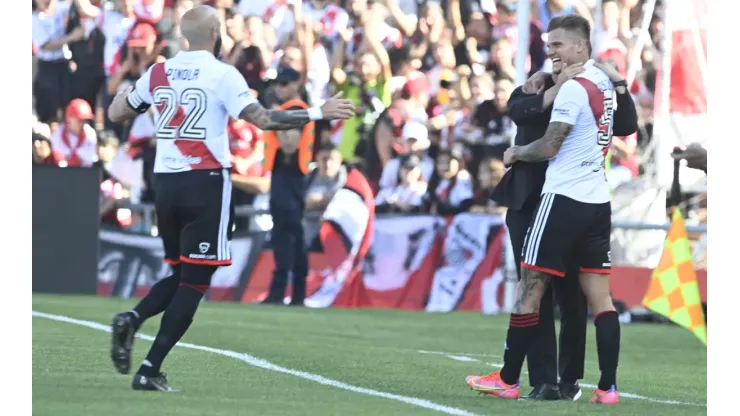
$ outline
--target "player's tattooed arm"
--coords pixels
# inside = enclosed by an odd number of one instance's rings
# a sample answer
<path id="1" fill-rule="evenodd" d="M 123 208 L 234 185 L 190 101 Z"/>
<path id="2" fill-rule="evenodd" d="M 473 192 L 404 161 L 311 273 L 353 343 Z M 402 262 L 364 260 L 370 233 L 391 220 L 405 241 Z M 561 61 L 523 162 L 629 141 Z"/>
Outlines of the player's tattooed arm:
<path id="1" fill-rule="evenodd" d="M 245 107 L 240 113 L 239 118 L 248 121 L 263 130 L 286 130 L 299 128 L 311 121 L 307 110 L 303 109 L 289 110 L 281 110 L 267 109 L 258 103 L 253 103 Z"/>
<path id="2" fill-rule="evenodd" d="M 571 124 L 560 122 L 551 122 L 545 134 L 542 138 L 531 143 L 525 146 L 517 146 L 513 148 L 513 154 L 516 160 L 527 162 L 538 162 L 550 159 L 556 155 L 573 127 Z"/>

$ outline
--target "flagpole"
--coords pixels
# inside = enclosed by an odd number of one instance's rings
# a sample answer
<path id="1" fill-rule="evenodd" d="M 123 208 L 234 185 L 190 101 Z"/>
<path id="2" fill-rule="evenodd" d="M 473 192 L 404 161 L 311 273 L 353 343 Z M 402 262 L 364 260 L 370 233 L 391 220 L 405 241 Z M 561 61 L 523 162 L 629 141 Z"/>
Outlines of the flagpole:
<path id="1" fill-rule="evenodd" d="M 654 12 L 657 0 L 649 0 L 643 8 L 643 14 L 639 32 L 637 39 L 630 52 L 628 60 L 628 71 L 626 80 L 628 86 L 631 86 L 636 76 L 638 67 L 637 63 L 641 61 L 641 55 L 649 37 L 649 28 Z"/>
<path id="2" fill-rule="evenodd" d="M 660 96 L 655 98 L 659 100 L 659 106 L 656 110 L 656 120 L 653 132 L 653 139 L 656 143 L 654 150 L 655 169 L 657 182 L 661 188 L 666 187 L 670 182 L 667 164 L 671 161 L 669 154 L 671 150 L 668 146 L 672 143 L 668 136 L 674 132 L 671 126 L 670 100 L 671 82 L 672 48 L 672 37 L 674 25 L 672 19 L 671 7 L 670 2 L 664 5 L 663 11 L 664 31 L 663 31 L 661 64 L 660 69 L 661 76 L 660 83 Z"/>
<path id="3" fill-rule="evenodd" d="M 517 53 L 515 57 L 515 72 L 516 70 L 515 86 L 523 85 L 527 79 L 526 61 L 529 54 L 529 47 L 530 41 L 529 37 L 530 31 L 530 1 L 518 1 L 517 6 L 516 24 L 517 24 Z"/>

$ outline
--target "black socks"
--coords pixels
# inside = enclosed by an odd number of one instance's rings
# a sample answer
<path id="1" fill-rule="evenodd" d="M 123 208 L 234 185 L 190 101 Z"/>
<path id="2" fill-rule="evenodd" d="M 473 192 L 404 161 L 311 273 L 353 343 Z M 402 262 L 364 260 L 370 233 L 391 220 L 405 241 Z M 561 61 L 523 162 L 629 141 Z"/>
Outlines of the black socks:
<path id="1" fill-rule="evenodd" d="M 596 329 L 596 336 L 599 364 L 601 372 L 601 377 L 597 387 L 601 390 L 607 391 L 614 385 L 616 389 L 616 372 L 618 364 L 620 345 L 620 328 L 619 317 L 616 311 L 606 311 L 600 313 L 595 317 L 594 322 Z"/>
<path id="2" fill-rule="evenodd" d="M 191 324 L 200 302 L 210 286 L 211 277 L 216 270 L 216 266 L 184 264 L 182 271 L 182 281 L 177 288 L 163 315 L 159 331 L 149 352 L 138 373 L 148 376 L 157 376 L 164 360 L 171 350 L 186 332 Z"/>
<path id="3" fill-rule="evenodd" d="M 148 318 L 155 316 L 163 312 L 167 307 L 173 298 L 178 288 L 180 281 L 180 265 L 173 265 L 173 274 L 161 280 L 154 284 L 147 295 L 143 297 L 131 313 L 134 317 L 135 326 L 137 330 Z"/>
<path id="4" fill-rule="evenodd" d="M 504 366 L 501 371 L 501 377 L 504 382 L 508 384 L 515 384 L 518 382 L 525 357 L 537 335 L 537 329 L 539 322 L 539 313 L 533 313 L 529 314 L 511 314 L 510 319 L 510 325 L 508 330 L 504 356 Z"/>
<path id="5" fill-rule="evenodd" d="M 204 293 L 185 285 L 181 285 L 165 311 L 162 319 L 160 329 L 148 354 L 145 361 L 139 369 L 139 373 L 149 376 L 154 376 L 158 375 L 163 361 L 170 351 L 186 332 L 190 325 Z"/>

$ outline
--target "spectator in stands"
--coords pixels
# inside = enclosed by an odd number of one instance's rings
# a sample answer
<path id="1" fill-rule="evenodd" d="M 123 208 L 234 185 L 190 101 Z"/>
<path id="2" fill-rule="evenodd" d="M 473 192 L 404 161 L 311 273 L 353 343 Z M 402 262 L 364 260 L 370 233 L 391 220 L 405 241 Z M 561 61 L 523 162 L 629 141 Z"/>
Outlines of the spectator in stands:
<path id="1" fill-rule="evenodd" d="M 265 30 L 262 19 L 257 16 L 247 16 L 243 23 L 238 22 L 241 16 L 234 16 L 230 21 L 230 33 L 234 38 L 236 42 L 235 47 L 229 55 L 229 62 L 237 68 L 244 77 L 250 87 L 256 91 L 258 98 L 262 96 L 266 87 L 264 79 L 273 55 L 271 50 L 267 45 L 265 39 Z"/>
<path id="2" fill-rule="evenodd" d="M 469 112 L 468 108 L 464 105 L 459 86 L 459 80 L 455 80 L 454 82 L 444 86 L 434 103 L 429 106 L 430 117 L 429 124 L 431 128 L 431 140 L 434 147 L 431 153 L 436 155 L 437 149 L 450 149 L 456 144 L 456 138 L 464 136 L 464 128 L 467 124 Z"/>
<path id="3" fill-rule="evenodd" d="M 329 98 L 329 85 L 331 81 L 331 54 L 333 42 L 323 41 L 319 30 L 323 25 L 314 25 L 312 31 L 311 21 L 305 12 L 296 13 L 297 18 L 296 23 L 298 28 L 296 40 L 305 58 L 304 71 L 306 98 L 312 105 L 317 106 L 323 104 L 325 100 Z M 324 17 L 320 20 L 324 25 L 332 26 L 336 20 L 341 20 L 341 9 L 328 7 L 325 12 Z"/>
<path id="4" fill-rule="evenodd" d="M 461 155 L 445 148 L 437 156 L 435 172 L 429 184 L 427 200 L 429 213 L 446 216 L 454 215 L 468 210 L 473 201 L 474 193 L 473 180 L 468 171 L 464 169 L 464 163 Z"/>
<path id="5" fill-rule="evenodd" d="M 499 205 L 489 197 L 503 177 L 506 171 L 506 168 L 502 160 L 488 157 L 482 160 L 477 170 L 478 172 L 476 183 L 475 194 L 469 212 L 473 213 L 502 214 L 506 212 L 506 207 Z"/>
<path id="6" fill-rule="evenodd" d="M 469 145 L 469 164 L 474 167 L 471 173 L 477 175 L 476 169 L 484 157 L 502 158 L 504 152 L 511 144 L 513 139 L 516 135 L 517 129 L 516 125 L 508 115 L 507 101 L 513 89 L 513 83 L 506 79 L 501 79 L 496 82 L 495 87 L 490 95 L 486 94 L 489 98 L 481 101 L 473 113 L 470 124 L 465 130 L 465 136 Z M 479 83 L 483 80 L 483 85 L 487 87 L 488 80 L 485 75 L 474 82 Z"/>
<path id="7" fill-rule="evenodd" d="M 421 180 L 428 183 L 434 173 L 435 165 L 434 159 L 427 153 L 430 146 L 427 127 L 425 125 L 415 121 L 409 121 L 403 126 L 402 135 L 405 142 L 403 144 L 403 155 L 398 156 L 388 162 L 383 169 L 379 184 L 380 188 L 389 188 L 398 185 L 400 167 L 406 155 L 413 154 L 417 156 L 420 162 Z"/>
<path id="8" fill-rule="evenodd" d="M 135 83 L 148 69 L 152 65 L 156 62 L 164 60 L 164 57 L 160 56 L 157 41 L 157 32 L 153 25 L 146 23 L 138 23 L 132 30 L 126 44 L 121 51 L 121 56 L 122 64 L 115 73 L 108 78 L 107 93 L 114 96 L 119 90 L 127 88 Z M 112 128 L 121 139 L 125 140 L 128 135 L 123 125 L 114 125 Z"/>
<path id="9" fill-rule="evenodd" d="M 588 20 L 591 27 L 593 27 L 593 20 L 589 9 L 585 3 L 581 0 L 535 0 L 536 7 L 532 7 L 532 16 L 539 21 L 542 27 L 548 27 L 550 20 L 554 17 L 570 14 L 577 14 Z M 507 5 L 513 5 L 513 7 L 510 6 L 506 8 L 516 13 L 516 5 L 514 1 L 507 0 Z"/>
<path id="10" fill-rule="evenodd" d="M 114 133 L 107 131 L 102 131 L 98 137 L 97 150 L 98 161 L 94 164 L 103 168 L 104 172 L 104 176 L 108 175 L 107 171 L 110 164 L 116 156 L 119 150 L 120 141 L 115 137 Z"/>
<path id="11" fill-rule="evenodd" d="M 95 131 L 87 122 L 93 120 L 94 116 L 91 107 L 85 100 L 79 99 L 74 99 L 68 105 L 65 112 L 65 123 L 58 129 L 52 133 L 51 140 L 52 148 L 62 156 L 67 166 L 78 166 L 91 167 L 97 160 L 97 136 Z"/>
<path id="12" fill-rule="evenodd" d="M 420 158 L 413 154 L 404 156 L 398 175 L 399 182 L 396 186 L 381 188 L 376 197 L 376 213 L 404 213 L 421 212 L 423 207 L 424 199 L 427 188 L 427 184 L 421 180 Z"/>
<path id="13" fill-rule="evenodd" d="M 494 41 L 491 48 L 490 57 L 486 69 L 492 72 L 496 79 L 506 79 L 513 81 L 516 76 L 516 70 L 514 64 L 514 46 L 508 38 L 499 38 Z"/>
<path id="14" fill-rule="evenodd" d="M 621 8 L 617 0 L 603 0 L 601 6 L 602 18 L 601 20 L 602 26 L 601 30 L 594 30 L 592 37 L 592 42 L 594 55 L 601 61 L 607 60 L 611 60 L 622 76 L 626 77 L 627 61 L 627 55 L 628 51 L 625 41 L 629 40 L 632 34 L 630 30 L 630 11 L 631 7 L 628 3 L 633 3 L 633 0 L 622 1 Z"/>
<path id="15" fill-rule="evenodd" d="M 314 172 L 310 175 L 305 198 L 305 209 L 307 213 L 314 214 L 319 214 L 324 211 L 336 192 L 345 185 L 347 178 L 347 169 L 342 163 L 341 155 L 336 146 L 330 142 L 324 142 L 319 147 L 316 156 L 316 167 Z M 304 219 L 304 232 L 306 244 L 310 245 L 318 233 L 320 225 L 320 221 L 319 216 L 311 215 Z"/>
<path id="16" fill-rule="evenodd" d="M 274 85 L 275 95 L 278 100 L 278 104 L 282 104 L 297 99 L 301 99 L 301 94 L 302 87 L 301 78 L 301 74 L 290 66 L 283 64 L 278 67 Z"/>
<path id="17" fill-rule="evenodd" d="M 255 208 L 267 209 L 269 199 L 268 194 L 270 187 L 270 173 L 261 167 L 264 157 L 264 149 L 263 132 L 255 126 L 243 120 L 237 120 L 231 119 L 227 128 L 229 136 L 232 159 L 231 178 L 234 189 L 232 195 L 232 199 L 235 206 L 251 206 Z M 240 216 L 235 218 L 235 228 L 242 230 L 250 229 L 249 218 Z"/>
<path id="18" fill-rule="evenodd" d="M 313 28 L 317 42 L 321 42 L 330 45 L 334 44 L 348 25 L 349 21 L 349 16 L 345 10 L 330 0 L 311 0 L 303 3 L 302 11 L 307 19 L 307 25 Z M 298 4 L 298 2 L 293 2 L 290 4 Z"/>
<path id="19" fill-rule="evenodd" d="M 133 84 L 142 75 L 148 70 L 148 68 L 158 60 L 159 56 L 155 54 L 155 50 L 157 43 L 157 33 L 154 27 L 147 23 L 139 23 L 134 27 L 126 44 L 126 48 L 123 49 L 121 58 L 123 63 L 117 72 L 110 77 L 108 83 L 108 94 L 115 95 L 119 89 L 125 88 Z"/>
<path id="20" fill-rule="evenodd" d="M 421 72 L 410 72 L 404 84 L 397 97 L 379 116 L 369 132 L 366 145 L 361 156 L 365 158 L 367 176 L 373 187 L 379 183 L 384 168 L 391 159 L 400 153 L 405 152 L 407 138 L 403 134 L 403 128 L 407 125 L 409 120 L 424 124 L 428 121 L 427 107 L 430 101 L 428 80 Z M 427 162 L 422 162 L 423 177 L 428 180 L 427 174 L 432 172 L 426 169 Z M 387 183 L 395 183 L 396 172 L 398 168 L 396 166 L 392 175 Z M 428 133 L 424 127 L 423 135 L 428 138 Z M 422 141 L 428 141 L 425 137 Z"/>
<path id="21" fill-rule="evenodd" d="M 393 101 L 391 105 L 384 109 L 372 127 L 368 135 L 368 141 L 362 154 L 363 169 L 372 187 L 377 190 L 384 168 L 388 162 L 401 153 L 405 152 L 402 134 L 404 126 L 408 124 L 409 120 L 407 101 L 403 97 Z"/>
<path id="22" fill-rule="evenodd" d="M 109 172 L 111 163 L 118 153 L 120 142 L 112 131 L 102 131 L 99 137 L 97 147 L 98 160 L 95 165 L 101 167 L 101 182 L 100 186 L 101 194 L 101 206 L 100 210 L 102 223 L 117 228 L 123 228 L 132 225 L 132 212 L 128 209 L 124 208 L 131 195 L 130 190 L 120 181 Z"/>
<path id="23" fill-rule="evenodd" d="M 346 168 L 342 164 L 342 158 L 336 146 L 330 142 L 325 142 L 319 147 L 316 156 L 316 170 L 313 176 L 309 181 L 305 201 L 305 207 L 306 211 L 323 211 L 329 203 L 335 192 L 343 187 L 346 180 L 347 172 Z"/>
<path id="24" fill-rule="evenodd" d="M 345 57 L 346 39 L 341 37 L 333 52 L 331 76 L 337 90 L 342 92 L 344 98 L 352 100 L 357 107 L 357 116 L 346 120 L 337 122 L 334 128 L 335 134 L 332 140 L 339 145 L 340 152 L 344 160 L 353 160 L 359 143 L 364 142 L 357 154 L 363 154 L 368 141 L 368 136 L 375 121 L 387 106 L 391 104 L 391 93 L 389 83 L 391 76 L 390 64 L 387 52 L 379 40 L 378 26 L 371 24 L 372 19 L 366 19 L 363 25 L 365 37 L 351 66 L 345 66 Z"/>
<path id="25" fill-rule="evenodd" d="M 516 21 L 516 2 L 512 0 L 498 0 L 496 7 L 497 12 L 496 21 L 491 31 L 492 35 L 492 40 L 506 38 L 514 48 L 515 56 L 518 48 L 518 29 Z M 548 24 L 534 17 L 530 22 L 529 35 L 529 46 L 527 64 L 527 73 L 532 74 L 541 68 L 546 59 L 544 38 L 543 37 L 543 28 L 547 27 Z M 533 17 L 545 8 L 544 14 L 550 16 L 555 14 L 572 12 L 563 12 L 562 5 L 569 0 L 534 0 L 540 3 L 541 8 L 533 7 L 532 12 Z M 560 11 L 556 11 L 547 8 L 552 7 Z M 582 11 L 588 15 L 588 9 Z M 545 7 L 545 2 L 549 4 Z"/>
<path id="26" fill-rule="evenodd" d="M 447 101 L 445 94 L 454 78 L 456 63 L 455 55 L 453 45 L 449 39 L 442 38 L 439 43 L 433 46 L 432 53 L 433 64 L 426 74 L 429 81 L 430 89 L 430 94 L 434 97 L 436 97 L 438 102 L 445 104 Z"/>
<path id="27" fill-rule="evenodd" d="M 103 69 L 105 77 L 105 86 L 109 77 L 118 72 L 122 63 L 122 53 L 127 38 L 136 22 L 136 16 L 134 12 L 134 6 L 135 0 L 117 0 L 114 4 L 114 8 L 110 9 L 94 6 L 90 0 L 74 0 L 81 14 L 95 20 L 96 27 L 101 31 L 105 41 L 103 48 Z M 105 129 L 114 129 L 114 125 L 107 117 L 107 110 L 114 96 L 108 92 L 107 88 L 103 88 L 101 100 L 105 115 Z M 93 108 L 95 103 L 89 101 Z"/>
<path id="28" fill-rule="evenodd" d="M 470 111 L 474 112 L 481 104 L 487 100 L 492 100 L 494 96 L 494 87 L 495 85 L 492 77 L 487 73 L 483 73 L 479 75 L 474 74 L 469 78 L 468 87 L 470 91 L 470 98 L 469 98 L 466 106 Z M 469 136 L 470 132 L 466 130 L 466 136 Z"/>
<path id="29" fill-rule="evenodd" d="M 103 32 L 95 23 L 95 19 L 86 15 L 80 8 L 77 0 L 73 0 L 67 18 L 67 25 L 68 29 L 80 26 L 84 29 L 85 35 L 82 39 L 68 45 L 71 56 L 70 68 L 72 72 L 70 88 L 70 98 L 81 98 L 88 102 L 94 110 L 96 110 L 98 95 L 105 82 L 104 61 L 104 54 L 105 40 Z"/>
<path id="30" fill-rule="evenodd" d="M 413 67 L 413 61 L 409 45 L 404 45 L 398 48 L 393 48 L 389 50 L 389 58 L 391 66 L 392 77 L 389 83 L 393 99 L 400 98 L 402 94 L 402 90 L 407 81 L 416 76 L 423 76 L 424 74 L 420 72 Z M 426 91 L 428 96 L 428 87 Z"/>
<path id="31" fill-rule="evenodd" d="M 50 139 L 42 134 L 34 132 L 32 135 L 33 142 L 32 157 L 33 164 L 50 165 L 54 165 L 58 166 L 64 160 L 62 156 L 52 150 Z"/>
<path id="32" fill-rule="evenodd" d="M 414 66 L 418 68 L 424 73 L 435 64 L 432 54 L 435 45 L 439 43 L 442 38 L 445 34 L 445 21 L 441 5 L 438 0 L 430 0 L 425 3 L 422 9 L 418 23 L 416 32 L 410 37 L 411 51 L 411 56 L 418 62 Z"/>
<path id="33" fill-rule="evenodd" d="M 71 4 L 54 0 L 34 0 L 35 10 L 32 17 L 32 41 L 35 48 L 38 61 L 38 70 L 33 87 L 35 102 L 35 110 L 40 121 L 44 123 L 58 123 L 58 112 L 66 106 L 70 99 L 71 76 L 69 59 L 65 54 L 64 48 L 70 44 L 85 38 L 85 30 L 79 25 L 68 32 L 67 21 Z"/>
<path id="34" fill-rule="evenodd" d="M 409 74 L 400 92 L 400 98 L 403 102 L 405 112 L 411 120 L 426 124 L 429 118 L 427 111 L 430 101 L 430 95 L 431 91 L 428 77 L 417 71 Z"/>

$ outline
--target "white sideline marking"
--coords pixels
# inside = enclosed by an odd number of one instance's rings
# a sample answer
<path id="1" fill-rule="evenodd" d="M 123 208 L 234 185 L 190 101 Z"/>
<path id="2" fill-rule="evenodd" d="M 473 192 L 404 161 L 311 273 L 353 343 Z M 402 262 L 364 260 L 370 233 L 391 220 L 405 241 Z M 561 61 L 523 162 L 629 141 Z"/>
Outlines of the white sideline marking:
<path id="1" fill-rule="evenodd" d="M 419 350 L 416 352 L 424 354 L 441 355 L 462 355 L 472 357 L 487 357 L 502 358 L 502 355 L 493 354 L 471 353 L 463 353 L 449 352 L 437 351 Z"/>
<path id="2" fill-rule="evenodd" d="M 283 367 L 245 353 L 239 353 L 234 351 L 219 349 L 188 343 L 179 342 L 176 346 L 203 351 L 236 359 L 256 367 L 291 375 L 321 384 L 366 395 L 389 399 L 451 415 L 462 416 L 479 416 L 465 410 L 439 404 L 423 399 L 399 395 L 351 385 L 315 374 L 291 369 Z M 96 322 L 75 319 L 69 317 L 32 311 L 32 316 L 83 326 L 88 328 L 110 332 L 110 327 Z M 136 334 L 137 338 L 153 341 L 154 337 L 143 334 Z"/>
<path id="3" fill-rule="evenodd" d="M 473 358 L 473 356 L 496 356 L 494 355 L 458 353 L 453 353 L 434 351 L 418 350 L 417 352 L 422 354 L 439 355 L 456 361 L 473 362 L 479 362 L 491 367 L 502 368 L 503 364 L 489 362 L 485 362 L 479 359 Z M 654 403 L 689 406 L 706 407 L 706 404 L 698 403 L 684 402 L 672 400 L 664 400 L 652 398 L 632 393 L 619 391 L 619 395 L 626 398 L 649 401 Z M 596 388 L 597 385 L 579 383 L 581 387 Z"/>

